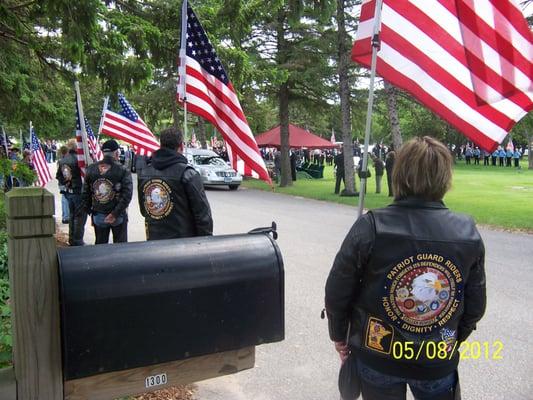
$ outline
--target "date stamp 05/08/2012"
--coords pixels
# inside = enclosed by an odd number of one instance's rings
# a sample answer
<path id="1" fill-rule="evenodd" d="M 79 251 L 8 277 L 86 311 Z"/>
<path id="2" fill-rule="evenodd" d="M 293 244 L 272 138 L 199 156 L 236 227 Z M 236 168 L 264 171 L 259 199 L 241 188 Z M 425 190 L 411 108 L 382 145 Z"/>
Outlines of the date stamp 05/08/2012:
<path id="1" fill-rule="evenodd" d="M 424 341 L 419 345 L 409 341 L 403 342 L 397 341 L 393 343 L 392 350 L 392 355 L 394 359 L 401 360 L 418 360 L 422 358 L 430 360 L 438 359 L 443 360 L 447 359 L 451 360 L 457 351 L 461 360 L 503 360 L 503 341 L 497 340 L 493 342 L 465 341 L 458 346 L 457 342 L 452 346 L 448 343 L 444 341 L 437 342 L 433 341 Z"/>

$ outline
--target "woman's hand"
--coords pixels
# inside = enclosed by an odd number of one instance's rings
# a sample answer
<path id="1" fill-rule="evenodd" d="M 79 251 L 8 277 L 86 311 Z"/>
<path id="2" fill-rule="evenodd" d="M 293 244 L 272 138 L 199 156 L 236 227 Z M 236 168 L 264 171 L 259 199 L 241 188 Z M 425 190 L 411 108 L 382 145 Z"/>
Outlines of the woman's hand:
<path id="1" fill-rule="evenodd" d="M 344 362 L 348 357 L 350 353 L 348 346 L 345 342 L 341 341 L 342 342 L 334 342 L 335 348 L 335 349 L 339 354 L 341 361 L 341 362 L 345 363 Z"/>

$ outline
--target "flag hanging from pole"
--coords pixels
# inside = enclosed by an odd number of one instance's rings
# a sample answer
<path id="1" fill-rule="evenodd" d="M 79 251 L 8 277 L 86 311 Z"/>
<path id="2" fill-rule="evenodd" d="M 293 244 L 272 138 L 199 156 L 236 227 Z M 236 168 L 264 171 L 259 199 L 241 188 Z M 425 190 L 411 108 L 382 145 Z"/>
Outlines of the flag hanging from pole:
<path id="1" fill-rule="evenodd" d="M 34 128 L 31 128 L 30 139 L 31 143 L 32 161 L 38 177 L 38 184 L 43 188 L 52 178 L 41 144 L 35 132 Z"/>
<path id="2" fill-rule="evenodd" d="M 119 93 L 118 98 L 121 109 L 118 113 L 108 109 L 104 111 L 104 115 L 102 119 L 102 126 L 101 133 L 124 141 L 131 144 L 138 155 L 150 155 L 160 148 L 159 142 L 144 122 L 123 95 Z"/>
<path id="3" fill-rule="evenodd" d="M 485 150 L 494 150 L 504 139 L 510 129 L 533 108 L 533 36 L 515 0 L 383 0 L 381 20 L 380 47 L 377 64 L 377 73 L 393 84 L 409 92 L 421 102 Z M 369 67 L 371 59 L 371 41 L 373 32 L 375 0 L 366 0 L 363 5 L 356 39 L 352 52 L 352 60 Z"/>
<path id="4" fill-rule="evenodd" d="M 206 34 L 191 7 L 187 6 L 187 10 L 182 19 L 182 32 L 186 29 L 186 43 L 182 43 L 182 48 L 187 48 L 179 54 L 186 59 L 181 61 L 180 76 L 180 84 L 178 88 L 178 101 L 186 100 L 188 111 L 200 116 L 212 123 L 221 134 L 226 143 L 228 154 L 231 150 L 233 156 L 231 160 L 233 168 L 244 175 L 259 178 L 271 184 L 271 180 L 260 152 L 242 109 L 236 93 L 218 57 L 214 48 L 209 41 Z"/>
<path id="5" fill-rule="evenodd" d="M 333 145 L 334 144 L 336 143 L 336 139 L 334 130 L 332 127 L 332 131 L 330 141 Z"/>
<path id="6" fill-rule="evenodd" d="M 87 134 L 89 150 L 91 158 L 96 162 L 102 160 L 103 156 L 103 152 L 101 151 L 100 146 L 93 131 L 87 118 L 88 117 L 84 117 Z"/>
<path id="7" fill-rule="evenodd" d="M 84 178 L 87 165 L 86 166 L 86 161 L 85 152 L 83 144 L 82 131 L 80 123 L 80 115 L 78 105 L 76 101 L 76 133 L 77 155 L 78 165 L 81 171 L 82 178 L 83 176 Z M 103 154 L 100 148 L 100 146 L 89 123 L 88 119 L 84 115 L 85 128 L 87 135 L 87 141 L 89 156 L 95 163 L 103 158 Z"/>

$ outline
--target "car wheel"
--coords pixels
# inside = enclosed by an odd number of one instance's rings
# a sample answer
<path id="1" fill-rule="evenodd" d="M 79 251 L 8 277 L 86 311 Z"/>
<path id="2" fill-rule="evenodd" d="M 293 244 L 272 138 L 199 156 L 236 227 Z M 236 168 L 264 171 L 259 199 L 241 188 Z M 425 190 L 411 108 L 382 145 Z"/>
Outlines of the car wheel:
<path id="1" fill-rule="evenodd" d="M 237 190 L 239 186 L 240 185 L 229 185 L 229 189 L 232 190 Z"/>

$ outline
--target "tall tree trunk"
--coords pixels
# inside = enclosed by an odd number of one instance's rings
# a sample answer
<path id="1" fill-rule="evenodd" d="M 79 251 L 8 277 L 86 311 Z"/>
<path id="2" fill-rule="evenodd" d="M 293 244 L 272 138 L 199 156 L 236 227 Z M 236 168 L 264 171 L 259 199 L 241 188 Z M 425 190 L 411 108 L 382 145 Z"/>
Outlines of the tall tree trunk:
<path id="1" fill-rule="evenodd" d="M 289 131 L 289 97 L 290 95 L 289 82 L 287 81 L 280 85 L 278 94 L 279 98 L 280 139 L 281 143 L 281 176 L 280 187 L 292 186 L 293 182 L 291 172 L 289 150 L 290 150 Z M 285 37 L 285 30 L 284 28 L 286 16 L 283 6 L 278 13 L 277 24 L 277 60 L 278 66 L 286 64 L 287 60 L 288 44 Z"/>
<path id="2" fill-rule="evenodd" d="M 207 142 L 206 127 L 204 119 L 202 117 L 198 117 L 198 125 L 197 123 L 198 131 L 197 130 L 198 134 L 197 140 L 199 140 L 201 145 L 202 150 L 203 149 L 207 149 Z"/>
<path id="3" fill-rule="evenodd" d="M 356 190 L 354 175 L 353 150 L 353 141 L 351 129 L 351 114 L 350 93 L 348 72 L 349 60 L 349 47 L 345 24 L 345 0 L 337 0 L 338 45 L 339 59 L 338 69 L 339 79 L 339 91 L 342 123 L 341 126 L 343 142 L 345 181 L 346 194 L 351 195 L 355 194 Z"/>
<path id="4" fill-rule="evenodd" d="M 181 122 L 181 117 L 178 111 L 178 108 L 176 98 L 175 89 L 172 94 L 171 111 L 172 111 L 173 121 L 173 126 L 177 129 L 179 129 L 180 125 L 184 129 L 182 120 Z"/>
<path id="5" fill-rule="evenodd" d="M 396 93 L 396 88 L 391 84 L 387 81 L 384 81 L 385 90 L 386 94 L 386 99 L 389 117 L 391 128 L 392 140 L 393 146 L 396 151 L 400 148 L 403 142 L 400 126 L 398 112 Z"/>

